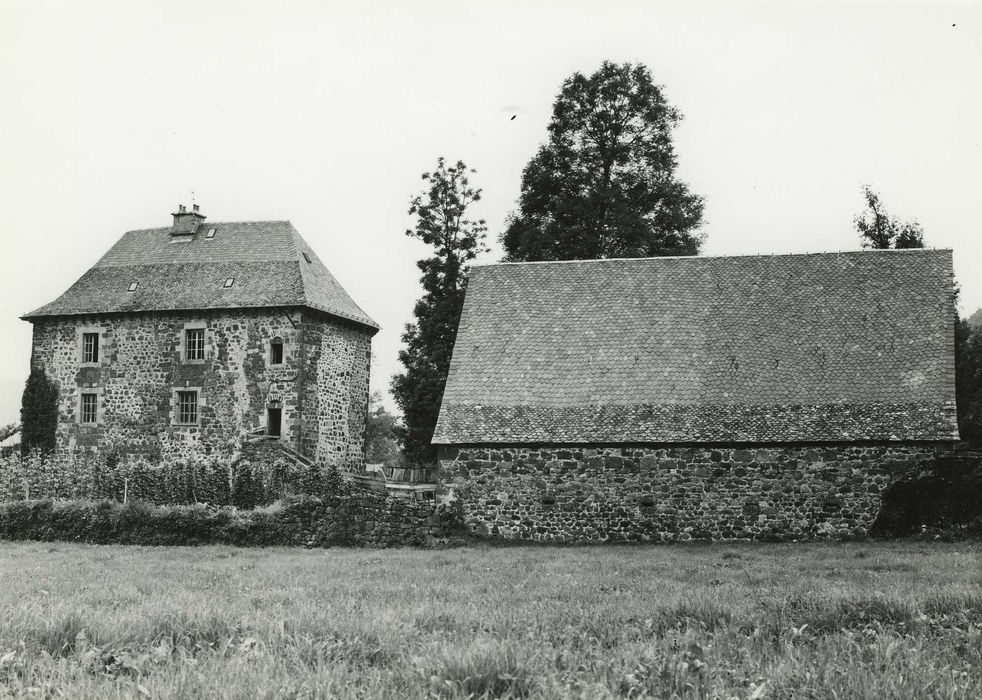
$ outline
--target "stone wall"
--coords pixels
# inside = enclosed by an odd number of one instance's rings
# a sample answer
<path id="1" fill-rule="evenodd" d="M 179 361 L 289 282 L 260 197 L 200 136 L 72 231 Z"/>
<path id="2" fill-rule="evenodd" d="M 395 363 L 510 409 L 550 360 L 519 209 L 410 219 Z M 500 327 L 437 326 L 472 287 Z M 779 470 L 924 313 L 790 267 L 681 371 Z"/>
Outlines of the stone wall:
<path id="1" fill-rule="evenodd" d="M 350 471 L 359 468 L 363 460 L 364 425 L 367 412 L 370 333 L 317 312 L 295 309 L 269 309 L 188 313 L 126 314 L 35 320 L 32 366 L 43 368 L 59 387 L 58 451 L 65 452 L 91 448 L 143 455 L 152 461 L 200 455 L 233 456 L 246 433 L 266 428 L 268 406 L 281 408 L 283 441 L 312 459 Z M 175 424 L 176 392 L 181 389 L 198 389 L 199 423 L 192 426 Z M 205 328 L 205 360 L 190 360 L 184 357 L 184 331 L 189 327 Z M 79 410 L 82 392 L 98 395 L 98 422 L 94 425 L 81 425 Z M 82 334 L 99 332 L 100 348 L 98 363 L 82 363 Z M 275 336 L 283 340 L 283 364 L 270 365 L 270 342 Z"/>
<path id="2" fill-rule="evenodd" d="M 440 448 L 445 487 L 461 502 L 466 527 L 473 532 L 494 537 L 566 542 L 802 539 L 865 536 L 879 511 L 882 491 L 897 477 L 931 459 L 942 446 L 908 444 L 888 446 L 702 447 L 512 447 Z"/>
<path id="3" fill-rule="evenodd" d="M 371 351 L 371 338 L 367 333 L 350 326 L 323 323 L 316 318 L 307 317 L 301 326 L 304 358 L 303 371 L 304 375 L 302 400 L 307 418 L 304 422 L 301 437 L 302 452 L 322 464 L 335 465 L 340 469 L 348 471 L 362 471 L 364 462 L 364 436 L 368 412 Z"/>
<path id="4" fill-rule="evenodd" d="M 457 538 L 459 531 L 459 513 L 454 506 L 420 504 L 369 492 L 355 492 L 326 498 L 306 497 L 284 503 L 275 508 L 244 510 L 197 505 L 181 506 L 157 506 L 136 502 L 124 504 L 102 501 L 59 501 L 45 500 L 0 502 L 0 540 L 72 541 L 105 544 L 172 545 L 228 544 L 239 546 L 271 546 L 278 545 L 317 547 L 350 546 L 358 547 L 431 546 Z"/>

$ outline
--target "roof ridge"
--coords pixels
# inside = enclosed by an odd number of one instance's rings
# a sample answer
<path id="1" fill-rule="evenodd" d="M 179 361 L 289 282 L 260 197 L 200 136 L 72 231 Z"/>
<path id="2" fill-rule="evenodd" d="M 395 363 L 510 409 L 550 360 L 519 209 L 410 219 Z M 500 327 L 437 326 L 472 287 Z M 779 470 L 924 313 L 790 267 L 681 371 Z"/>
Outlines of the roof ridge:
<path id="1" fill-rule="evenodd" d="M 222 225 L 266 224 L 287 224 L 293 227 L 291 220 L 287 219 L 264 219 L 262 220 L 224 221 L 206 221 L 199 226 L 200 229 L 206 229 L 211 226 Z M 169 230 L 173 228 L 172 226 L 160 226 L 148 228 L 131 229 L 124 232 L 124 234 L 150 232 Z"/>
<path id="2" fill-rule="evenodd" d="M 709 259 L 776 258 L 819 256 L 848 255 L 883 253 L 891 254 L 898 253 L 953 252 L 953 248 L 944 248 L 926 247 L 924 248 L 892 249 L 867 249 L 836 251 L 819 251 L 800 253 L 759 253 L 737 254 L 660 256 L 558 260 L 524 261 L 502 261 L 486 263 L 474 263 L 469 267 L 474 268 L 533 265 L 618 262 L 650 261 L 659 260 L 705 260 Z"/>

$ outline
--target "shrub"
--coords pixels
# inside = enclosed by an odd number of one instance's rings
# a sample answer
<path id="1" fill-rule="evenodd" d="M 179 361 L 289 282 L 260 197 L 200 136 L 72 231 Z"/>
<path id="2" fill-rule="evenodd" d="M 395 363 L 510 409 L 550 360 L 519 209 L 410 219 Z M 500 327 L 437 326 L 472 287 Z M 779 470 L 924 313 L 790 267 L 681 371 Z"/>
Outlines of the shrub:
<path id="1" fill-rule="evenodd" d="M 121 457 L 116 451 L 47 455 L 35 450 L 26 456 L 12 455 L 0 458 L 0 501 L 49 498 L 127 501 L 138 500 L 159 505 L 203 503 L 215 505 L 231 505 L 247 509 L 268 505 L 289 495 L 305 495 L 329 497 L 343 493 L 347 485 L 336 469 L 326 469 L 289 460 L 275 450 L 253 452 L 232 464 L 217 457 L 190 456 L 180 460 L 152 462 L 141 456 Z"/>
<path id="2" fill-rule="evenodd" d="M 289 499 L 274 507 L 247 511 L 201 504 L 158 506 L 142 502 L 23 500 L 0 503 L 0 540 L 80 541 L 102 544 L 175 545 L 224 544 L 247 546 L 296 545 L 325 547 L 343 545 L 387 546 L 424 543 L 428 537 L 445 537 L 459 526 L 459 513 L 443 506 L 433 507 L 408 502 L 372 492 L 358 492 L 324 499 L 308 496 Z"/>
<path id="3" fill-rule="evenodd" d="M 53 451 L 56 444 L 56 432 L 58 420 L 58 385 L 49 379 L 43 368 L 33 367 L 27 380 L 22 397 L 21 418 L 22 429 L 21 436 L 21 451 L 24 456 L 36 450 L 46 453 Z"/>

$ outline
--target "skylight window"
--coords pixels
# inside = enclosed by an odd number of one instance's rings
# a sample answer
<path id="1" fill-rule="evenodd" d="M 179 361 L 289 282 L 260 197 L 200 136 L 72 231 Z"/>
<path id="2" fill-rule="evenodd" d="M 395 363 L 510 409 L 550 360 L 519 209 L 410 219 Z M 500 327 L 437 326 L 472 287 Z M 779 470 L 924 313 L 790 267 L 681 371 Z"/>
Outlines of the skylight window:
<path id="1" fill-rule="evenodd" d="M 215 228 L 211 228 L 207 231 L 206 235 L 206 239 L 210 239 L 214 238 L 216 230 Z"/>
<path id="2" fill-rule="evenodd" d="M 304 258 L 308 264 L 312 262 L 310 256 L 305 251 L 301 251 Z"/>
<path id="3" fill-rule="evenodd" d="M 234 277 L 230 277 L 225 280 L 224 287 L 226 288 L 230 288 L 234 283 Z"/>
<path id="4" fill-rule="evenodd" d="M 133 281 L 135 282 L 131 282 L 129 286 L 127 291 L 130 292 L 134 292 L 137 290 L 139 282 Z"/>

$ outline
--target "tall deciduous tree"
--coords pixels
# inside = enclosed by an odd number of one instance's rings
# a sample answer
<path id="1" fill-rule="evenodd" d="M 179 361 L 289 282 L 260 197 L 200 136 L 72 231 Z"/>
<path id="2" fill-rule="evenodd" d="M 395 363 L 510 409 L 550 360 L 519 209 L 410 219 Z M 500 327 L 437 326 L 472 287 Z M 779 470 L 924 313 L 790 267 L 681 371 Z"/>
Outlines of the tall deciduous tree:
<path id="1" fill-rule="evenodd" d="M 34 450 L 49 452 L 54 450 L 56 443 L 56 432 L 58 420 L 58 387 L 47 376 L 44 370 L 34 367 L 28 377 L 22 397 L 21 418 L 22 431 L 21 436 L 21 452 L 25 455 Z"/>
<path id="2" fill-rule="evenodd" d="M 916 220 L 902 221 L 889 216 L 877 193 L 868 185 L 863 187 L 863 195 L 867 205 L 862 213 L 854 218 L 855 227 L 860 236 L 863 247 L 877 249 L 903 249 L 924 247 L 923 231 L 921 226 Z"/>
<path id="3" fill-rule="evenodd" d="M 518 212 L 512 215 L 502 239 L 508 260 L 525 261 L 697 254 L 702 238 L 698 232 L 702 219 L 704 201 L 675 176 L 677 161 L 671 136 L 682 115 L 668 103 L 645 65 L 603 63 L 599 70 L 589 77 L 577 72 L 564 82 L 553 107 L 548 140 L 524 168 Z"/>
<path id="4" fill-rule="evenodd" d="M 405 347 L 399 354 L 399 359 L 406 369 L 405 373 L 393 376 L 391 387 L 394 397 L 403 414 L 404 426 L 402 438 L 404 454 L 411 463 L 422 464 L 435 460 L 435 450 L 430 444 L 440 407 L 464 296 L 468 262 L 485 250 L 486 221 L 467 218 L 468 207 L 481 199 L 481 190 L 471 186 L 468 175 L 474 172 L 461 161 L 449 166 L 441 156 L 434 171 L 422 174 L 426 190 L 411 199 L 409 214 L 417 216 L 416 227 L 405 233 L 432 247 L 433 255 L 418 261 L 424 293 L 414 307 L 415 323 L 407 324 L 402 337 Z"/>

